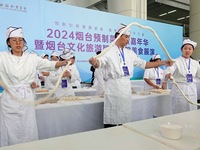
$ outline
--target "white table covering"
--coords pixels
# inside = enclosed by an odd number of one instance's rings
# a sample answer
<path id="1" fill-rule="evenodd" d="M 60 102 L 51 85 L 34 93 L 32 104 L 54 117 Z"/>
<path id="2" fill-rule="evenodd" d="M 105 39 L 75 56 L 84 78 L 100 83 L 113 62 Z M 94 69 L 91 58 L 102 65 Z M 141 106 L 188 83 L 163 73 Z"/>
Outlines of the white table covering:
<path id="1" fill-rule="evenodd" d="M 137 121 L 151 118 L 156 117 L 167 115 L 171 114 L 171 108 L 169 96 L 168 94 L 152 94 L 150 95 L 134 95 L 132 96 L 133 116 L 132 121 Z"/>
<path id="2" fill-rule="evenodd" d="M 135 132 L 141 133 L 141 135 L 143 135 L 159 142 L 174 148 L 176 149 L 187 150 L 200 150 L 200 110 L 194 110 L 196 111 L 191 111 L 172 115 L 160 117 L 158 118 L 145 120 L 131 123 L 124 124 L 123 126 L 128 128 Z M 177 140 L 172 140 L 162 137 L 162 136 L 160 132 L 159 124 L 164 123 L 165 123 L 168 122 L 176 124 L 183 126 L 183 134 L 181 139 Z"/>
<path id="3" fill-rule="evenodd" d="M 38 105 L 36 108 L 36 115 L 38 127 L 39 137 L 39 139 L 43 139 L 48 138 L 65 135 L 75 133 L 81 132 L 98 129 L 103 128 L 103 99 L 99 99 L 97 98 L 94 100 L 87 100 L 67 102 L 66 104 L 50 104 Z"/>
<path id="4" fill-rule="evenodd" d="M 32 142 L 21 144 L 5 147 L 0 148 L 0 150 L 17 150 L 15 149 L 24 150 L 134 150 L 173 150 L 173 149 L 167 146 L 160 143 L 147 138 L 146 137 L 132 131 L 123 127 L 112 127 L 114 128 L 110 128 L 88 132 L 76 134 L 60 137 L 49 139 Z"/>
<path id="5" fill-rule="evenodd" d="M 71 134 L 86 131 L 93 130 L 103 128 L 103 104 L 104 98 L 99 98 L 93 97 L 92 99 L 68 102 L 64 104 L 45 104 L 36 106 L 36 115 L 39 135 L 39 139 L 42 139 Z M 145 119 L 152 118 L 154 114 L 161 116 L 170 114 L 169 95 L 161 94 L 157 94 L 153 95 L 144 96 L 140 95 L 132 95 L 133 112 L 133 116 L 132 121 L 136 121 Z"/>

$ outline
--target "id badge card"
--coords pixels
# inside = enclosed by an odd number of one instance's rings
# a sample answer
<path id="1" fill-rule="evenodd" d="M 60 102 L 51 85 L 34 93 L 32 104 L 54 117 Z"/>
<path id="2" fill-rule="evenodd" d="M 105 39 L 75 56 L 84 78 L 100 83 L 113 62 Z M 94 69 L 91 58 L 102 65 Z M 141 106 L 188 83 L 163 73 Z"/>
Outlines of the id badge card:
<path id="1" fill-rule="evenodd" d="M 124 73 L 124 76 L 129 76 L 129 71 L 127 66 L 123 66 L 122 68 Z"/>
<path id="2" fill-rule="evenodd" d="M 66 79 L 62 79 L 62 80 L 61 84 L 62 88 L 67 88 L 67 80 Z"/>
<path id="3" fill-rule="evenodd" d="M 156 79 L 156 84 L 159 85 L 161 84 L 161 79 L 159 78 Z"/>
<path id="4" fill-rule="evenodd" d="M 187 74 L 187 82 L 193 82 L 193 78 L 192 74 Z"/>

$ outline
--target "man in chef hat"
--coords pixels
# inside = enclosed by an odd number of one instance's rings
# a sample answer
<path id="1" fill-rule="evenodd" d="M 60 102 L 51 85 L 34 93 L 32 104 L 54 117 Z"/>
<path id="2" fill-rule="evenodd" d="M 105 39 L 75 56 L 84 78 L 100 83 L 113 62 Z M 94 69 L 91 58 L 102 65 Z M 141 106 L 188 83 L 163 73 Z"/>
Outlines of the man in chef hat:
<path id="1" fill-rule="evenodd" d="M 90 64 L 95 68 L 103 68 L 107 71 L 106 76 L 108 76 L 106 83 L 105 89 L 104 104 L 104 127 L 108 127 L 117 126 L 126 123 L 131 122 L 133 113 L 132 107 L 132 103 L 131 96 L 132 98 L 131 87 L 131 83 L 130 79 L 133 75 L 134 67 L 138 67 L 143 69 L 161 66 L 162 65 L 170 65 L 170 61 L 151 62 L 147 62 L 136 55 L 134 51 L 127 49 L 126 46 L 129 42 L 131 33 L 129 29 L 125 29 L 127 25 L 121 24 L 116 31 L 115 36 L 116 39 L 120 33 L 123 33 L 118 39 L 112 47 L 105 53 L 97 58 L 93 57 L 89 59 Z"/>
<path id="2" fill-rule="evenodd" d="M 9 44 L 9 42 L 8 42 L 11 37 L 19 37 L 23 38 L 24 43 L 24 47 L 23 52 L 27 50 L 29 48 L 25 45 L 27 44 L 25 38 L 24 40 L 24 35 L 22 27 L 9 27 L 8 29 L 7 27 L 6 38 L 6 43 L 8 46 L 8 47 L 10 51 L 11 47 Z"/>

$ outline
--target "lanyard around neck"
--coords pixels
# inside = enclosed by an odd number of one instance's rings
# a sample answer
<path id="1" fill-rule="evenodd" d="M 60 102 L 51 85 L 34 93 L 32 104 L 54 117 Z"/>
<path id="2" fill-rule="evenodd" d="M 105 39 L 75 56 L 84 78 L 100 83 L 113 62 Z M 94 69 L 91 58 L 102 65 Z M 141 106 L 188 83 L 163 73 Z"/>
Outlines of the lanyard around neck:
<path id="1" fill-rule="evenodd" d="M 185 61 L 186 65 L 189 73 L 190 73 L 190 66 L 191 60 L 189 57 L 188 65 L 186 59 Z"/>
<path id="2" fill-rule="evenodd" d="M 125 58 L 123 49 L 118 48 L 120 52 L 122 59 L 125 65 Z"/>
<path id="3" fill-rule="evenodd" d="M 159 77 L 159 68 L 154 68 L 156 72 L 158 79 Z"/>

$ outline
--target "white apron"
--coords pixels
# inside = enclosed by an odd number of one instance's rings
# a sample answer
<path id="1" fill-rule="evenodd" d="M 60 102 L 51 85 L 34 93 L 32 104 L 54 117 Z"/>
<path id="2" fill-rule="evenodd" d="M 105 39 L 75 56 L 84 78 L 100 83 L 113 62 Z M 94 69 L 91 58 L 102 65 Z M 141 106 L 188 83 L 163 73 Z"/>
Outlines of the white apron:
<path id="1" fill-rule="evenodd" d="M 129 78 L 128 77 L 124 77 L 122 78 L 114 79 L 110 79 L 106 82 L 105 93 L 104 112 L 104 124 L 121 124 L 129 122 L 131 122 L 132 114 L 132 102 L 131 97 L 132 99 L 131 90 L 131 83 Z"/>
<path id="2" fill-rule="evenodd" d="M 72 87 L 71 88 L 71 84 L 67 81 L 68 83 L 67 88 L 62 88 L 61 85 L 59 85 L 55 92 L 55 96 L 56 98 L 63 97 L 71 96 L 75 96 L 75 94 Z"/>
<path id="3" fill-rule="evenodd" d="M 28 104 L 21 102 L 17 102 L 14 100 L 12 100 L 12 98 L 8 93 L 4 92 L 3 93 L 0 100 L 0 146 L 6 146 L 21 143 L 37 140 L 38 138 L 38 133 L 37 126 L 36 122 L 35 109 L 34 105 Z M 14 95 L 19 98 L 23 98 L 28 100 L 29 102 L 34 101 L 34 95 L 32 90 L 29 85 L 21 85 L 13 87 L 9 87 L 9 91 Z"/>
<path id="4" fill-rule="evenodd" d="M 192 110 L 196 110 L 197 108 L 197 106 L 190 104 L 183 96 L 180 92 L 178 88 L 174 85 L 172 86 L 174 87 L 172 87 L 170 95 L 171 95 L 171 100 L 172 112 L 173 114 L 178 113 L 179 113 Z M 183 83 L 178 83 L 178 84 L 184 93 L 185 93 L 186 97 L 188 97 L 192 102 L 197 103 L 197 95 L 196 84 L 194 83 L 187 84 Z"/>

